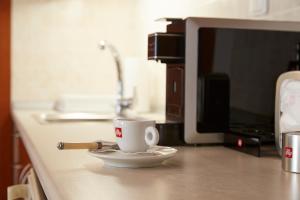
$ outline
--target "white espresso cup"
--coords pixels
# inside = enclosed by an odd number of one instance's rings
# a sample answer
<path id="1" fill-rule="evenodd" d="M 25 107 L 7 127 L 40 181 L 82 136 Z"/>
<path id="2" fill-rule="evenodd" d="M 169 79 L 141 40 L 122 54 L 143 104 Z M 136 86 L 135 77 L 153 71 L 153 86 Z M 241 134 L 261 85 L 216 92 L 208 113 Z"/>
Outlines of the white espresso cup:
<path id="1" fill-rule="evenodd" d="M 121 151 L 133 153 L 134 152 L 144 152 L 151 147 L 157 145 L 159 140 L 159 135 L 158 131 L 155 127 L 155 121 L 151 120 L 137 119 L 115 119 L 114 122 L 114 127 L 116 136 L 116 140 L 119 147 Z"/>

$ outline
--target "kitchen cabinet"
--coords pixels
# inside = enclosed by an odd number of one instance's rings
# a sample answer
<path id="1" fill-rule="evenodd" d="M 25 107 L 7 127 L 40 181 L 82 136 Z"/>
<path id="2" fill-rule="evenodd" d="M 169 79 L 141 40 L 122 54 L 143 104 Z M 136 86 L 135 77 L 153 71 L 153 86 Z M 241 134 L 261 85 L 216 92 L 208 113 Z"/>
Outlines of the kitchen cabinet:
<path id="1" fill-rule="evenodd" d="M 12 138 L 12 122 L 10 112 L 11 111 L 10 104 L 10 45 L 11 23 L 11 0 L 1 0 L 0 3 L 0 181 L 0 199 L 6 199 L 6 190 L 7 186 L 12 184 L 12 176 L 13 172 L 12 163 L 13 159 Z"/>
<path id="2" fill-rule="evenodd" d="M 30 169 L 31 167 L 31 162 L 19 132 L 15 130 L 13 136 L 13 183 L 16 184 L 21 184 L 24 176 Z"/>

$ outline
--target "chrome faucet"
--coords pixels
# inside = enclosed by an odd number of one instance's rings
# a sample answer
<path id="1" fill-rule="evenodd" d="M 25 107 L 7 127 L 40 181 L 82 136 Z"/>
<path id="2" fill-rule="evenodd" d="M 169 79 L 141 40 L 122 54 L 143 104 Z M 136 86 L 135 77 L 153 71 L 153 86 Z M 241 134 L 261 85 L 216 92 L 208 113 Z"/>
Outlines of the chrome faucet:
<path id="1" fill-rule="evenodd" d="M 117 71 L 117 77 L 118 81 L 117 86 L 117 96 L 115 108 L 115 113 L 116 111 L 117 116 L 124 116 L 124 109 L 129 108 L 131 107 L 133 100 L 132 98 L 124 98 L 124 86 L 122 66 L 119 52 L 117 50 L 113 45 L 104 40 L 101 40 L 99 44 L 100 51 L 101 50 L 105 50 L 106 48 L 109 49 L 114 59 Z"/>

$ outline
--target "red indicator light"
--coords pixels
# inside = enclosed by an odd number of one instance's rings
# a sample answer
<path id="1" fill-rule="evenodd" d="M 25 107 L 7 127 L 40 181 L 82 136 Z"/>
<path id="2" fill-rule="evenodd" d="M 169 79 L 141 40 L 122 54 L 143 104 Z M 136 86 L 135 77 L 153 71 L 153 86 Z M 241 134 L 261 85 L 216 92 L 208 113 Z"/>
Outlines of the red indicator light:
<path id="1" fill-rule="evenodd" d="M 237 145 L 238 147 L 242 147 L 243 145 L 243 140 L 239 138 L 237 141 Z"/>

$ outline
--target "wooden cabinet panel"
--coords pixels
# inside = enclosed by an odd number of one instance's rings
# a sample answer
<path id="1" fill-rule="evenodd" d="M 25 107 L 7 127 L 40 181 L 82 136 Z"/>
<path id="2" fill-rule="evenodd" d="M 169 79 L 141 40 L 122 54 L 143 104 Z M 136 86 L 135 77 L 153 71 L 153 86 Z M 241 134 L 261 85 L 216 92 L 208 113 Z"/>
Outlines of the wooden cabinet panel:
<path id="1" fill-rule="evenodd" d="M 12 156 L 12 122 L 10 112 L 10 49 L 10 34 L 11 4 L 10 0 L 0 0 L 0 181 L 0 199 L 6 199 L 6 190 L 7 186 L 12 184 Z"/>

